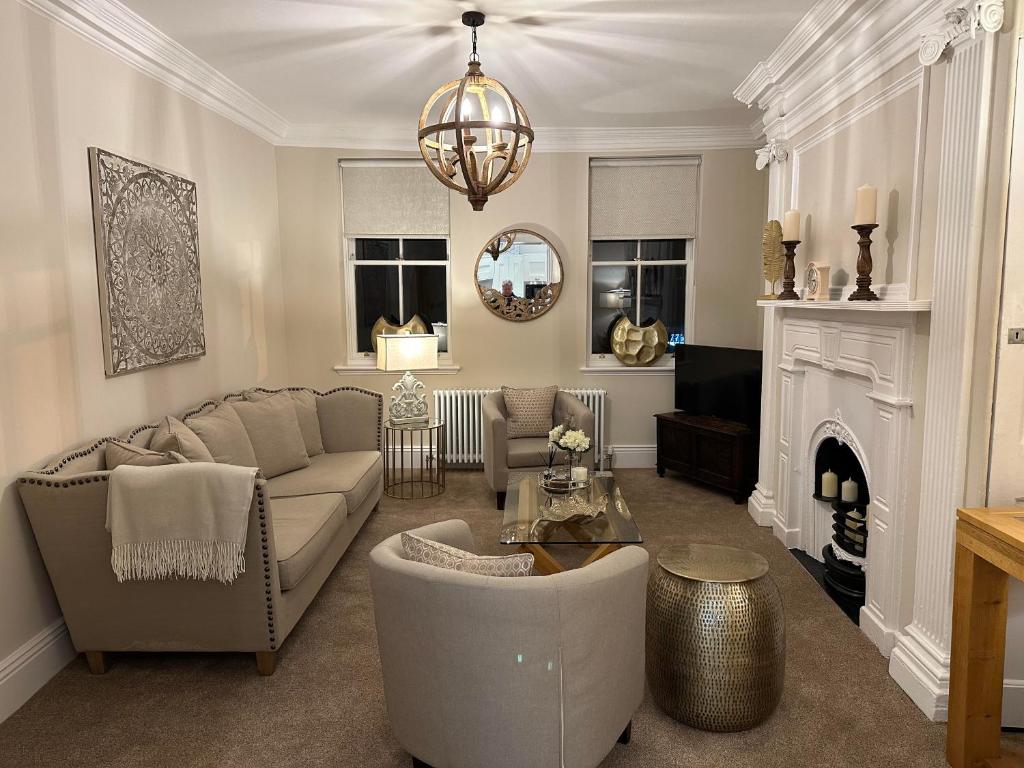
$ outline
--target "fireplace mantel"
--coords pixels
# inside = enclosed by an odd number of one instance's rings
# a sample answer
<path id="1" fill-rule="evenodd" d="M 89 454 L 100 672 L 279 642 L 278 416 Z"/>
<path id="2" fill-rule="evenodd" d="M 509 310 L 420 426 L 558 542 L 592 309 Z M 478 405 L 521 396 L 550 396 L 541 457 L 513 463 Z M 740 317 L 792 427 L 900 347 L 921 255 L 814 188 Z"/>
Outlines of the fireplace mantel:
<path id="1" fill-rule="evenodd" d="M 812 310 L 841 311 L 876 312 L 930 312 L 932 300 L 890 301 L 864 301 L 832 300 L 828 301 L 794 300 L 783 301 L 773 300 L 757 300 L 758 307 L 792 310 Z"/>

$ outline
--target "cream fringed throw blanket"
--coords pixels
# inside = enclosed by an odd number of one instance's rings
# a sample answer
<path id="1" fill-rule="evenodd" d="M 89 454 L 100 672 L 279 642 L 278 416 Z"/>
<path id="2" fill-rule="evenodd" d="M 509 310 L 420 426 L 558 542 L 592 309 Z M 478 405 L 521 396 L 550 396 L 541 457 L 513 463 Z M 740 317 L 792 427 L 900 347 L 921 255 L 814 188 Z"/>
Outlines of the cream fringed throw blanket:
<path id="1" fill-rule="evenodd" d="M 121 465 L 112 470 L 109 482 L 106 527 L 112 538 L 111 563 L 118 581 L 174 578 L 209 579 L 230 583 L 245 570 L 244 553 L 249 511 L 258 469 L 225 464 L 198 462 L 152 467 Z"/>

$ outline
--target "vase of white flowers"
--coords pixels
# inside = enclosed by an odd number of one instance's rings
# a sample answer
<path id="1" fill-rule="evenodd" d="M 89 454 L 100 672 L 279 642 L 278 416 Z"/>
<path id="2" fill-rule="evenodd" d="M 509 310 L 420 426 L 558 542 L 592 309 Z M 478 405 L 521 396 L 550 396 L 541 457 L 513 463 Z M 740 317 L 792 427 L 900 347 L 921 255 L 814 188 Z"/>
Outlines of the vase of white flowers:
<path id="1" fill-rule="evenodd" d="M 570 423 L 558 425 L 549 431 L 548 450 L 548 467 L 544 474 L 545 487 L 563 486 L 567 490 L 571 490 L 573 486 L 572 477 L 572 467 L 581 465 L 583 455 L 591 449 L 591 441 L 582 430 L 574 428 L 574 424 Z M 566 456 L 566 469 L 563 476 L 554 467 L 556 457 L 559 452 L 564 452 Z"/>

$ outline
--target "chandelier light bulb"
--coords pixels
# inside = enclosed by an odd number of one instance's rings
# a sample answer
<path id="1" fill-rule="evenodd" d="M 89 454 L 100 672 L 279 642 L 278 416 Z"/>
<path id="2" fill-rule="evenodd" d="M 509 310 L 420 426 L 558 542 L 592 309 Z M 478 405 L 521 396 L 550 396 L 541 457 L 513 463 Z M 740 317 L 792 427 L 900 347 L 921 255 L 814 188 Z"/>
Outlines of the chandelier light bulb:
<path id="1" fill-rule="evenodd" d="M 470 11 L 463 14 L 462 23 L 472 28 L 472 51 L 465 77 L 449 82 L 437 89 L 426 103 L 419 120 L 418 143 L 423 159 L 436 178 L 447 186 L 467 196 L 474 210 L 481 211 L 489 196 L 507 189 L 522 175 L 531 154 L 534 134 L 524 108 L 501 82 L 483 74 L 476 48 L 476 29 L 484 23 L 484 14 Z"/>

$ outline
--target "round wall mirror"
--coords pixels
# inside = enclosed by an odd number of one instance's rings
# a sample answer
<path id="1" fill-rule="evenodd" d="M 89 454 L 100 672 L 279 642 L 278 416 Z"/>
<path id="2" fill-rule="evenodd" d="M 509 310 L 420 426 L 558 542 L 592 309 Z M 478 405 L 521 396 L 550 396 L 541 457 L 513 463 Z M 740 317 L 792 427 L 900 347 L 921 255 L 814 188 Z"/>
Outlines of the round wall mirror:
<path id="1" fill-rule="evenodd" d="M 559 255 L 549 241 L 537 233 L 523 229 L 511 229 L 502 232 L 487 242 L 477 258 L 475 273 L 477 289 L 482 302 L 490 311 L 504 319 L 517 322 L 536 319 L 549 310 L 559 298 L 562 282 L 562 267 Z"/>

